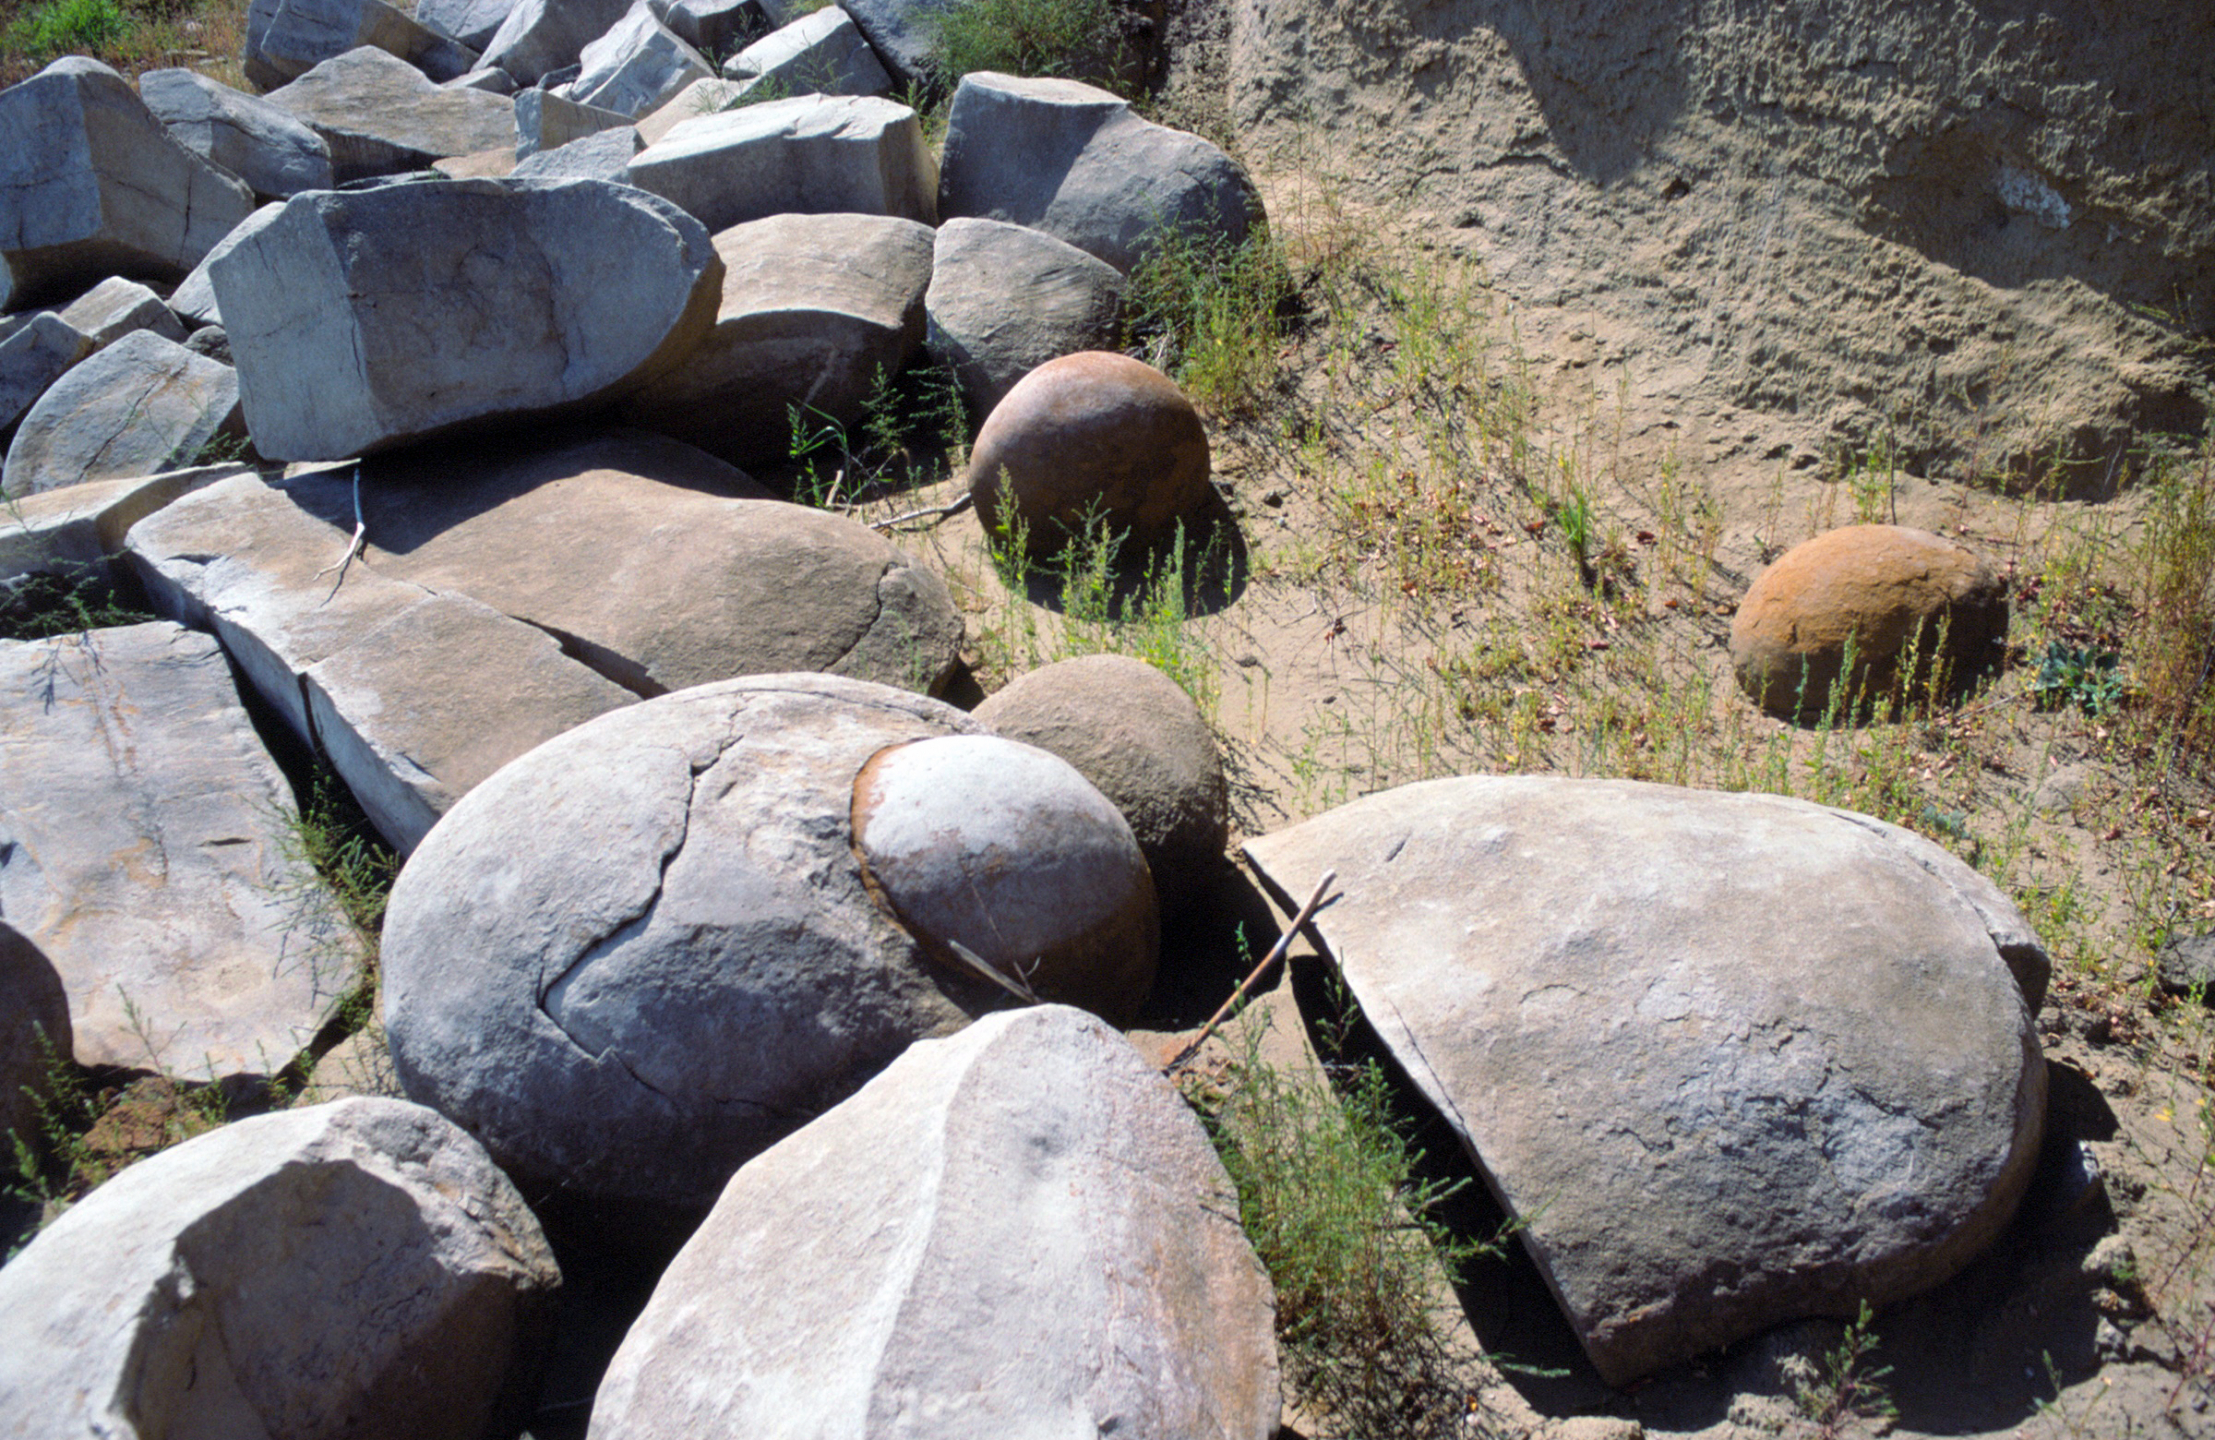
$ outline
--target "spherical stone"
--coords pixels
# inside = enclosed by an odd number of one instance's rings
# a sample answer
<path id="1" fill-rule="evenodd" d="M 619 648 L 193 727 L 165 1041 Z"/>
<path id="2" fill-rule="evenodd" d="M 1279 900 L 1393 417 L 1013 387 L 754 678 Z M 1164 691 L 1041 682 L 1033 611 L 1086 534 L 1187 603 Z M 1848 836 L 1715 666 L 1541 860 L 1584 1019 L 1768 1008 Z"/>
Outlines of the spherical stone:
<path id="1" fill-rule="evenodd" d="M 1194 897 L 1210 870 L 1222 862 L 1228 837 L 1227 785 L 1219 751 L 1200 710 L 1182 688 L 1156 667 L 1126 655 L 1094 655 L 1055 663 L 1024 674 L 979 705 L 972 717 L 996 734 L 1039 747 L 1069 762 L 1119 808 L 1146 858 L 1164 911 L 1173 911 Z"/>
<path id="2" fill-rule="evenodd" d="M 1990 663 L 2005 640 L 2009 610 L 2005 581 L 1969 547 L 1922 530 L 1886 525 L 1859 525 L 1826 532 L 1790 549 L 1756 579 L 1740 606 L 1732 626 L 1730 649 L 1739 684 L 1762 707 L 1785 718 L 1815 719 L 1824 714 L 1840 679 L 1872 699 L 1897 682 L 1918 683 L 1942 663 L 1949 683 L 1959 682 Z M 1845 674 L 1849 643 L 1853 654 L 1852 673 Z"/>
<path id="3" fill-rule="evenodd" d="M 1050 361 L 1027 374 L 996 406 L 981 428 L 971 455 L 968 489 L 985 524 L 997 526 L 1012 503 L 1012 519 L 1024 526 L 1031 554 L 1045 558 L 1056 553 L 1095 516 L 1142 546 L 1168 539 L 1178 522 L 1192 520 L 1210 496 L 1208 440 L 1197 412 L 1176 385 L 1158 370 L 1130 357 L 1106 352 L 1082 352 Z"/>
<path id="4" fill-rule="evenodd" d="M 681 690 L 600 716 L 509 763 L 456 804 L 412 855 L 393 890 L 383 940 L 384 1015 L 396 1070 L 409 1095 L 469 1129 L 526 1190 L 642 1231 L 698 1219 L 739 1165 L 857 1089 L 917 1038 L 951 1033 L 1006 997 L 981 979 L 938 965 L 867 889 L 849 826 L 856 775 L 874 754 L 905 739 L 973 732 L 973 722 L 953 707 L 881 685 L 818 674 L 755 675 Z"/>
<path id="5" fill-rule="evenodd" d="M 1150 989 L 1158 958 L 1159 925 L 1152 880 L 1129 826 L 1111 802 L 1066 761 L 1034 747 L 996 736 L 947 736 L 891 746 L 873 756 L 854 782 L 853 831 L 866 875 L 909 929 L 935 948 L 958 944 L 1007 975 L 1021 974 L 1040 998 L 1089 1008 L 1118 1024 L 1127 1023 Z"/>

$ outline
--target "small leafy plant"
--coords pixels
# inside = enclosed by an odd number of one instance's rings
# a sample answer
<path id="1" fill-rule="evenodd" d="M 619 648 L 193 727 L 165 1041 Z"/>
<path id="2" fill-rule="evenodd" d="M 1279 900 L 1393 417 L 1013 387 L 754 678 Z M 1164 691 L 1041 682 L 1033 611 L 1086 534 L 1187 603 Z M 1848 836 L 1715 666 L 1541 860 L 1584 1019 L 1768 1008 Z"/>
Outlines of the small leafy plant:
<path id="1" fill-rule="evenodd" d="M 937 13 L 931 25 L 932 66 L 939 83 L 950 91 L 963 75 L 976 71 L 993 71 L 1025 76 L 1059 76 L 1112 84 L 1124 67 L 1126 50 L 1117 7 L 1112 0 L 959 0 Z"/>
<path id="2" fill-rule="evenodd" d="M 1820 1370 L 1801 1356 L 1786 1363 L 1795 1388 L 1794 1398 L 1803 1418 L 1812 1423 L 1823 1440 L 1833 1440 L 1853 1419 L 1897 1420 L 1897 1408 L 1882 1382 L 1891 1374 L 1891 1366 L 1870 1367 L 1867 1362 L 1880 1343 L 1872 1332 L 1874 1313 L 1864 1299 L 1839 1342 L 1824 1358 Z"/>
<path id="3" fill-rule="evenodd" d="M 2046 643 L 2029 686 L 2036 708 L 2045 711 L 2074 707 L 2093 718 L 2104 718 L 2120 708 L 2125 691 L 2117 653 L 2112 651 L 2055 640 Z"/>
<path id="4" fill-rule="evenodd" d="M 30 7 L 6 27 L 4 48 L 40 59 L 66 54 L 90 54 L 123 38 L 131 22 L 115 0 L 48 0 Z"/>

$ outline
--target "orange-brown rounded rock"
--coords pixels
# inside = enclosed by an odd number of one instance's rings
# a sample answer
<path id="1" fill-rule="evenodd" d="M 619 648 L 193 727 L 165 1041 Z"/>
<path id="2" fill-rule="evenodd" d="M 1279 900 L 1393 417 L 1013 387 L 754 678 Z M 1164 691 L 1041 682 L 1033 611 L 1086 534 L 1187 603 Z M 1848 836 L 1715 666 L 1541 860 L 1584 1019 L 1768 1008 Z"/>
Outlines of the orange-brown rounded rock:
<path id="1" fill-rule="evenodd" d="M 1033 555 L 1050 556 L 1081 532 L 1093 514 L 1140 546 L 1166 539 L 1180 521 L 1190 521 L 1209 498 L 1210 459 L 1206 432 L 1192 404 L 1166 375 L 1136 359 L 1108 352 L 1082 352 L 1053 360 L 1027 374 L 996 406 L 978 434 L 968 472 L 978 515 L 989 527 L 1019 521 Z"/>
<path id="2" fill-rule="evenodd" d="M 1955 685 L 1989 664 L 2004 643 L 2008 622 L 2008 594 L 2002 577 L 1969 547 L 1922 530 L 1890 525 L 1859 525 L 1827 532 L 1790 549 L 1754 581 L 1732 622 L 1730 649 L 1740 688 L 1772 714 L 1805 720 L 1823 716 L 1842 676 L 1860 698 L 1873 700 L 1901 681 L 1918 683 L 1935 673 Z M 1853 655 L 1851 674 L 1846 671 L 1849 644 Z"/>

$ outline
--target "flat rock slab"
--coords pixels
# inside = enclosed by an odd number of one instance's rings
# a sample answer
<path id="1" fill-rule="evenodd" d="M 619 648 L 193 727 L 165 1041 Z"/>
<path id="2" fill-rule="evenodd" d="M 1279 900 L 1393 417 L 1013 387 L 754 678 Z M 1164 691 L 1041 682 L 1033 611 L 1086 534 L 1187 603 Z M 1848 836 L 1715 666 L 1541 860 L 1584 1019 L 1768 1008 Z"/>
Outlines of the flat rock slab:
<path id="1" fill-rule="evenodd" d="M 514 141 L 513 106 L 507 98 L 470 89 L 446 88 L 435 84 L 413 66 L 375 47 L 362 47 L 324 61 L 265 98 L 307 126 L 326 142 L 337 183 L 417 170 L 442 157 L 475 153 Z"/>
<path id="2" fill-rule="evenodd" d="M 240 427 L 237 371 L 149 331 L 140 329 L 76 366 L 50 387 L 23 418 L 0 469 L 0 493 L 25 496 L 97 480 L 142 476 L 193 465 L 209 442 Z"/>
<path id="3" fill-rule="evenodd" d="M 157 611 L 217 634 L 247 680 L 304 741 L 321 746 L 387 841 L 408 852 L 446 809 L 499 766 L 564 730 L 636 697 L 567 655 L 551 635 L 469 599 L 380 574 L 359 559 L 340 576 L 333 570 L 352 537 L 350 506 L 344 524 L 303 506 L 296 497 L 249 474 L 211 485 L 131 528 L 126 553 Z"/>
<path id="4" fill-rule="evenodd" d="M 239 703 L 223 653 L 213 638 L 165 621 L 44 641 L 0 643 L 0 912 L 52 961 L 68 990 L 78 1063 L 164 1070 L 187 1079 L 276 1074 L 300 1051 L 358 975 L 359 952 L 314 873 L 287 853 L 293 797 Z"/>
<path id="5" fill-rule="evenodd" d="M 713 322 L 724 270 L 704 227 L 670 203 L 606 181 L 470 181 L 419 182 L 354 193 L 314 192 L 254 220 L 209 271 L 239 372 L 246 421 L 259 453 L 274 460 L 340 460 L 467 426 L 596 405 L 663 372 L 698 344 Z"/>
<path id="6" fill-rule="evenodd" d="M 1475 1156 L 1603 1378 L 1616 1385 L 1789 1319 L 1883 1304 L 1934 1284 L 1963 1266 L 2010 1218 L 2036 1161 L 2045 1108 L 2045 1066 L 2032 1024 L 2048 961 L 2023 919 L 1991 884 L 1927 840 L 1865 817 L 1772 795 L 1699 792 L 1623 781 L 1473 777 L 1425 782 L 1369 797 L 1244 847 L 1287 906 L 1302 901 L 1327 869 L 1339 880 L 1315 922 L 1368 1020 Z"/>
<path id="7" fill-rule="evenodd" d="M 241 1120 L 133 1165 L 76 1204 L 0 1272 L 0 1410 L 14 1435 L 409 1436 L 429 1440 L 473 1440 L 527 1418 L 529 1380 L 548 1330 L 559 1271 L 536 1221 L 513 1186 L 464 1133 L 425 1108 L 389 1099 L 352 1099 Z"/>
<path id="8" fill-rule="evenodd" d="M 233 465 L 202 467 L 126 479 L 92 482 L 16 501 L 0 511 L 0 595 L 30 575 L 50 575 L 78 578 L 103 571 L 109 558 L 121 553 L 129 526 L 186 493 L 245 472 L 248 467 Z"/>
<path id="9" fill-rule="evenodd" d="M 1280 1420 L 1273 1292 L 1237 1222 L 1237 1198 L 1196 1117 L 1121 1035 L 1084 1012 L 1048 1005 L 987 1017 L 952 1039 L 919 1042 L 861 1092 L 744 1167 L 663 1278 L 608 1369 L 593 1407 L 594 1440 L 749 1434 L 946 1436 L 1110 1435 L 1138 1440 L 1268 1440 Z"/>
<path id="10" fill-rule="evenodd" d="M 365 467 L 366 564 L 377 573 L 440 592 L 463 593 L 560 637 L 571 654 L 634 693 L 646 697 L 743 674 L 817 670 L 922 691 L 940 689 L 956 664 L 963 624 L 943 581 L 864 526 L 840 516 L 776 500 L 742 473 L 689 446 L 647 432 L 614 432 L 580 440 L 415 451 L 376 459 Z M 351 528 L 351 487 L 344 471 L 286 482 L 287 493 L 337 527 Z"/>
<path id="11" fill-rule="evenodd" d="M 174 282 L 253 208 L 249 188 L 174 140 L 121 76 L 95 60 L 75 56 L 59 59 L 31 79 L 0 92 L 0 310 L 63 299 L 115 273 Z"/>
<path id="12" fill-rule="evenodd" d="M 672 693 L 588 723 L 510 764 L 460 802 L 416 852 L 395 885 L 383 938 L 384 1019 L 394 1060 L 406 1092 L 468 1128 L 520 1183 L 629 1226 L 696 1222 L 740 1164 L 856 1090 L 918 1038 L 952 1032 L 1005 997 L 984 982 L 934 964 L 865 887 L 849 824 L 855 775 L 885 745 L 975 730 L 953 707 L 890 688 L 815 674 L 747 677 Z"/>
<path id="13" fill-rule="evenodd" d="M 913 109 L 883 98 L 817 95 L 768 102 L 684 120 L 632 160 L 629 183 L 673 201 L 716 232 L 745 222 L 788 213 L 847 213 L 896 216 L 936 225 L 938 170 Z"/>
<path id="14" fill-rule="evenodd" d="M 716 235 L 714 244 L 726 267 L 721 302 L 709 337 L 666 375 L 641 391 L 626 409 L 630 419 L 742 464 L 778 462 L 790 458 L 794 409 L 812 429 L 828 418 L 846 426 L 859 421 L 879 376 L 896 374 L 922 344 L 926 321 L 925 296 L 932 277 L 933 231 L 916 221 L 872 214 L 788 214 L 737 225 Z"/>

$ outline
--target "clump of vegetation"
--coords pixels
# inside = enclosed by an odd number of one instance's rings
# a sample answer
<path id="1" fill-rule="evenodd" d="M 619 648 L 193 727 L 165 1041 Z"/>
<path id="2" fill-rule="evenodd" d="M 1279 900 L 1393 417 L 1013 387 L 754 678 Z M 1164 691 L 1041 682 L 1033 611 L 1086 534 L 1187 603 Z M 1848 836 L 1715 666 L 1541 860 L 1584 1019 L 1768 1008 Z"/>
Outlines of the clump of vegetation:
<path id="1" fill-rule="evenodd" d="M 1286 317 L 1296 298 L 1282 255 L 1264 230 L 1235 245 L 1211 230 L 1160 227 L 1149 240 L 1144 256 L 1130 275 L 1125 304 L 1125 345 L 1176 380 L 1195 404 L 1224 418 L 1257 414 L 1275 390 L 1281 376 Z"/>
<path id="2" fill-rule="evenodd" d="M 1112 0 L 959 0 L 934 15 L 930 28 L 933 72 L 939 84 L 950 91 L 964 75 L 980 70 L 1018 75 L 1075 78 L 1119 89 L 1130 58 L 1119 8 Z"/>
<path id="3" fill-rule="evenodd" d="M 1855 1319 L 1848 1324 L 1837 1346 L 1826 1354 L 1820 1367 L 1797 1355 L 1786 1363 L 1787 1377 L 1793 1383 L 1795 1400 L 1803 1418 L 1811 1422 L 1821 1440 L 1832 1440 L 1858 1418 L 1887 1422 L 1897 1420 L 1898 1410 L 1883 1383 L 1892 1371 L 1890 1366 L 1870 1366 L 1867 1361 L 1880 1344 L 1872 1329 L 1874 1314 L 1866 1301 L 1861 1301 Z"/>
<path id="4" fill-rule="evenodd" d="M 1423 1159 L 1394 1107 L 1391 1081 L 1377 1061 L 1327 1062 L 1324 1073 L 1287 1073 L 1261 1053 L 1265 1027 L 1248 1016 L 1230 1031 L 1234 1057 L 1219 1079 L 1187 1082 L 1238 1193 L 1242 1223 L 1275 1287 L 1280 1357 L 1296 1394 L 1349 1435 L 1466 1435 L 1468 1403 L 1442 1322 L 1440 1278 L 1503 1247 L 1505 1234 L 1480 1242 L 1455 1235 L 1437 1217 L 1438 1208 L 1461 1184 L 1416 1178 Z M 1339 1052 L 1351 1014 L 1343 1008 L 1333 1026 Z"/>
<path id="5" fill-rule="evenodd" d="M 970 437 L 966 409 L 952 370 L 924 361 L 894 373 L 879 366 L 857 422 L 849 425 L 813 406 L 788 406 L 789 454 L 794 467 L 790 480 L 793 499 L 818 508 L 843 510 L 893 492 L 936 483 L 949 477 L 962 461 Z"/>
<path id="6" fill-rule="evenodd" d="M 238 66 L 245 33 L 246 5 L 240 0 L 37 0 L 0 28 L 0 86 L 18 83 L 61 55 L 82 54 L 96 58 L 130 78 L 150 69 L 188 64 L 235 87 L 246 84 Z"/>
<path id="7" fill-rule="evenodd" d="M 89 565 L 26 576 L 11 586 L 0 587 L 0 639 L 34 640 L 144 622 L 156 617 L 134 608 L 117 595 L 103 569 Z"/>
<path id="8" fill-rule="evenodd" d="M 92 54 L 122 39 L 132 23 L 115 0 L 45 0 L 33 5 L 9 23 L 5 33 L 4 48 L 41 62 L 63 54 Z"/>

